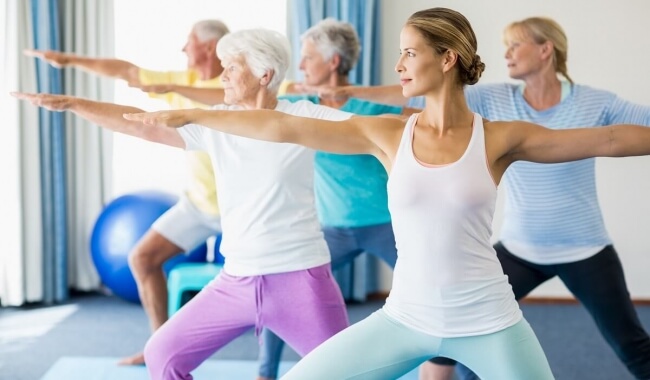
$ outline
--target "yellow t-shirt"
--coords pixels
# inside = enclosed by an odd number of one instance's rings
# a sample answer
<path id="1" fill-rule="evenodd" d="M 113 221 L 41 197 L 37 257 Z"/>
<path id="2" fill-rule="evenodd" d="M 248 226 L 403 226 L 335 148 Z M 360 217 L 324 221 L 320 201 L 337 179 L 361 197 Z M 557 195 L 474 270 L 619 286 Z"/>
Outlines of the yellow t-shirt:
<path id="1" fill-rule="evenodd" d="M 289 88 L 291 86 L 295 84 L 297 84 L 296 83 L 290 80 L 284 80 L 280 85 L 278 90 L 278 94 L 279 96 L 284 95 L 286 95 Z"/>
<path id="2" fill-rule="evenodd" d="M 207 214 L 219 215 L 219 209 L 217 199 L 215 179 L 213 170 L 209 155 L 205 152 L 187 151 L 187 158 L 190 174 L 190 181 L 186 190 L 186 194 L 189 199 L 198 209 Z M 201 80 L 199 74 L 192 70 L 177 72 L 160 72 L 140 69 L 139 74 L 140 83 L 144 85 L 163 84 L 172 84 L 206 88 L 223 88 L 221 78 L 217 77 L 209 80 Z M 204 104 L 193 101 L 175 93 L 160 94 L 154 93 L 149 93 L 150 97 L 166 101 L 174 109 L 191 108 L 208 108 Z"/>

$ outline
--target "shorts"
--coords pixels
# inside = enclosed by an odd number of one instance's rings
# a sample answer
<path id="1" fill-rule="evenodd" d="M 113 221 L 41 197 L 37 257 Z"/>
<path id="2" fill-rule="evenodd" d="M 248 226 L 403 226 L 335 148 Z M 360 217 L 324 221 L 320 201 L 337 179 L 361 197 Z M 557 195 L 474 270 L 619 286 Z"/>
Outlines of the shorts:
<path id="1" fill-rule="evenodd" d="M 151 228 L 182 249 L 187 252 L 205 242 L 208 238 L 221 232 L 220 216 L 207 214 L 202 212 L 191 203 L 187 197 L 183 195 L 178 202 L 157 219 L 154 223 Z"/>

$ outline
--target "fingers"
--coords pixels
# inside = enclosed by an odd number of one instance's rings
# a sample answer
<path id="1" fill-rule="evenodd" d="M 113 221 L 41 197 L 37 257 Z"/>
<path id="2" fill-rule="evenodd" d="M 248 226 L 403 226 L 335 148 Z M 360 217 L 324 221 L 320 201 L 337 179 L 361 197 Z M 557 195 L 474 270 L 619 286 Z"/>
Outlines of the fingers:
<path id="1" fill-rule="evenodd" d="M 139 82 L 128 82 L 127 85 L 132 88 L 138 89 L 146 93 L 165 93 L 169 91 L 161 91 L 159 85 L 144 85 Z"/>
<path id="2" fill-rule="evenodd" d="M 294 90 L 301 93 L 308 94 L 313 94 L 317 95 L 321 98 L 336 100 L 344 100 L 348 98 L 344 87 L 336 87 L 325 85 L 317 86 L 313 86 L 300 83 L 294 85 Z"/>
<path id="3" fill-rule="evenodd" d="M 36 106 L 43 106 L 42 98 L 41 94 L 35 94 L 16 92 L 11 92 L 10 95 L 18 99 L 27 101 Z"/>
<path id="4" fill-rule="evenodd" d="M 27 100 L 32 102 L 37 98 L 37 94 L 26 93 L 22 92 L 10 92 L 10 95 L 18 99 L 23 100 Z"/>
<path id="5" fill-rule="evenodd" d="M 62 68 L 69 63 L 69 58 L 63 53 L 54 51 L 46 50 L 26 49 L 22 51 L 26 56 L 40 59 L 48 63 L 54 67 L 58 68 Z"/>
<path id="6" fill-rule="evenodd" d="M 124 119 L 131 121 L 139 122 L 145 125 L 149 125 L 154 126 L 159 124 L 159 120 L 154 113 L 125 113 L 122 115 Z"/>
<path id="7" fill-rule="evenodd" d="M 341 90 L 337 88 L 327 87 L 323 87 L 318 90 L 318 93 L 319 97 L 324 98 L 336 100 L 342 100 L 347 98 L 342 90 Z"/>
<path id="8" fill-rule="evenodd" d="M 294 90 L 299 93 L 308 94 L 317 94 L 318 90 L 318 86 L 312 86 L 301 83 L 299 83 L 294 85 Z"/>
<path id="9" fill-rule="evenodd" d="M 170 92 L 172 92 L 168 85 L 144 85 L 138 84 L 136 85 L 130 85 L 131 87 L 135 87 L 140 89 L 142 91 L 148 93 L 153 93 L 164 94 Z"/>
<path id="10" fill-rule="evenodd" d="M 174 114 L 174 111 L 159 111 L 155 112 L 133 113 L 127 113 L 123 114 L 123 119 L 142 123 L 146 125 L 153 126 L 176 128 L 183 126 L 185 124 L 179 116 Z"/>
<path id="11" fill-rule="evenodd" d="M 45 108 L 51 111 L 55 111 L 59 112 L 67 110 L 70 106 L 70 100 L 65 96 L 52 94 L 28 93 L 14 92 L 9 93 L 18 99 L 27 101 L 36 106 Z"/>
<path id="12" fill-rule="evenodd" d="M 304 93 L 305 91 L 305 85 L 301 83 L 295 83 L 293 86 L 293 90 L 299 93 Z"/>
<path id="13" fill-rule="evenodd" d="M 144 122 L 145 119 L 147 114 L 145 113 L 125 113 L 122 115 L 124 119 L 132 121 Z"/>
<path id="14" fill-rule="evenodd" d="M 23 52 L 23 54 L 29 57 L 43 58 L 44 54 L 42 51 L 33 49 L 24 49 Z"/>
<path id="15" fill-rule="evenodd" d="M 155 86 L 147 85 L 130 85 L 130 87 L 137 88 L 144 92 L 148 93 L 151 92 L 156 92 L 155 90 Z"/>
<path id="16" fill-rule="evenodd" d="M 144 91 L 145 89 L 154 86 L 152 85 L 144 85 L 138 80 L 131 80 L 127 82 L 127 85 L 132 88 L 135 88 L 140 89 Z"/>

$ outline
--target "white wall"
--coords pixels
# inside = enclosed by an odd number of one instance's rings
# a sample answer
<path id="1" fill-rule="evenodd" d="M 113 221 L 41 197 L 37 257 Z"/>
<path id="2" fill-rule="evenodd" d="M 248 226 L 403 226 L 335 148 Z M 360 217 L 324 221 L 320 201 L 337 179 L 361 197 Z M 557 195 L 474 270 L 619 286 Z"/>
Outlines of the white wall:
<path id="1" fill-rule="evenodd" d="M 132 62 L 141 67 L 157 70 L 183 70 L 186 66 L 186 56 L 181 50 L 194 22 L 204 19 L 219 19 L 225 22 L 231 31 L 249 28 L 266 28 L 286 33 L 286 0 L 261 1 L 257 0 L 219 1 L 209 0 L 115 0 L 115 19 L 116 25 L 115 48 L 116 57 Z M 114 196 L 143 189 L 156 189 L 178 194 L 184 189 L 187 177 L 184 153 L 177 149 L 142 141 L 125 135 L 115 134 L 114 142 L 113 183 Z M 122 81 L 116 81 L 115 102 L 135 106 L 147 110 L 158 110 L 168 108 L 164 102 L 148 98 L 145 94 L 136 89 L 128 88 Z"/>
<path id="2" fill-rule="evenodd" d="M 434 2 L 425 0 L 384 0 L 382 6 L 382 81 L 386 84 L 398 83 L 393 67 L 398 55 L 400 30 L 407 18 L 415 11 L 435 6 L 452 8 L 464 14 L 472 24 L 479 43 L 479 54 L 487 66 L 480 83 L 509 81 L 503 58 L 504 50 L 501 38 L 502 29 L 510 22 L 532 16 L 548 16 L 560 22 L 569 38 L 569 73 L 575 82 L 613 91 L 624 98 L 641 104 L 650 105 L 648 68 L 650 64 L 650 40 L 648 36 L 647 18 L 650 13 L 650 2 L 643 0 L 628 0 L 621 2 L 606 0 L 546 0 L 542 1 L 500 0 L 481 1 L 471 0 L 439 0 Z M 650 157 L 601 160 L 597 160 L 597 178 L 599 195 L 607 227 L 622 260 L 631 294 L 636 299 L 650 299 L 650 279 L 647 275 L 650 264 L 650 196 Z M 533 295 L 544 297 L 569 297 L 569 293 L 559 281 L 553 280 L 539 288 Z M 501 216 L 498 212 L 495 218 L 495 233 L 499 231 Z"/>

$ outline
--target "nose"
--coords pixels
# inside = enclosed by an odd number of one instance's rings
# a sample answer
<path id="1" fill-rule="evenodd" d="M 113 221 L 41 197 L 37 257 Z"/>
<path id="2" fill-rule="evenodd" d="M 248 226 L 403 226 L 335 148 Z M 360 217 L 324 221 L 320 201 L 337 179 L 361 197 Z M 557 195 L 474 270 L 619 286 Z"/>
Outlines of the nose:
<path id="1" fill-rule="evenodd" d="M 299 63 L 299 70 L 304 71 L 305 69 L 305 60 L 306 59 L 302 58 Z"/>
<path id="2" fill-rule="evenodd" d="M 404 67 L 403 62 L 404 55 L 402 54 L 401 54 L 394 68 L 397 73 L 400 73 L 404 71 Z"/>
<path id="3" fill-rule="evenodd" d="M 508 59 L 511 58 L 512 54 L 512 49 L 509 47 L 507 47 L 504 55 L 504 58 Z"/>

